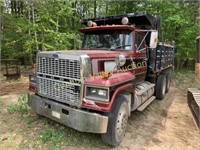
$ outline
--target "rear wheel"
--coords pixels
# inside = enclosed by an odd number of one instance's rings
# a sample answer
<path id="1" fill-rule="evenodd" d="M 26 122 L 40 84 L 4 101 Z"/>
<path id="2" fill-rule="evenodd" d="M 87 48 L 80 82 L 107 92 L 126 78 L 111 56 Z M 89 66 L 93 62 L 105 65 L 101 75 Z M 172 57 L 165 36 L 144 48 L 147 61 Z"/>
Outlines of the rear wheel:
<path id="1" fill-rule="evenodd" d="M 103 142 L 104 142 L 110 145 L 115 146 L 119 145 L 119 144 L 122 140 L 125 134 L 126 129 L 127 125 L 128 117 L 128 105 L 126 100 L 124 96 L 121 95 L 116 98 L 115 103 L 112 110 L 109 114 L 109 120 L 107 129 L 107 133 L 103 134 L 102 133 L 102 138 Z"/>
<path id="2" fill-rule="evenodd" d="M 171 72 L 167 74 L 166 75 L 166 93 L 168 93 L 170 88 L 171 76 Z"/>
<path id="3" fill-rule="evenodd" d="M 160 100 L 164 99 L 164 96 L 166 92 L 166 76 L 164 75 L 159 75 L 156 82 L 155 92 L 156 94 L 156 98 Z"/>

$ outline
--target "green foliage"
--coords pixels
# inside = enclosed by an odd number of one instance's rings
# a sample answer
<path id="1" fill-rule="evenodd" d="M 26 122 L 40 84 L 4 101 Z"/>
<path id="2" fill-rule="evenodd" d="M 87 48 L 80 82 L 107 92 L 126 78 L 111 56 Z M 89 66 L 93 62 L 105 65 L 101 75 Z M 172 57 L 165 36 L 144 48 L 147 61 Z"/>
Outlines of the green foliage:
<path id="1" fill-rule="evenodd" d="M 37 14 L 38 16 L 35 23 L 35 28 L 34 32 L 37 32 L 38 36 L 37 43 L 40 47 L 41 50 L 53 50 L 58 49 L 56 50 L 68 49 L 72 49 L 73 47 L 73 39 L 75 39 L 75 31 L 73 30 L 74 26 L 73 22 L 74 20 L 78 19 L 73 16 L 74 11 L 70 4 L 63 1 L 55 1 L 48 0 L 44 1 L 35 1 L 35 7 L 40 10 Z"/>
<path id="2" fill-rule="evenodd" d="M 60 0 L 55 1 L 51 0 L 21 2 L 23 5 L 16 5 L 16 11 L 13 5 L 10 11 L 10 1 L 8 0 L 7 1 L 9 5 L 3 5 L 2 0 L 0 5 L 3 9 L 2 20 L 3 29 L 2 48 L 2 58 L 19 58 L 23 61 L 28 61 L 32 63 L 36 53 L 36 49 L 45 50 L 54 50 L 77 49 L 80 43 L 80 37 L 77 30 L 81 27 L 80 18 L 94 18 L 94 8 L 96 7 L 96 17 L 143 11 L 146 11 L 155 15 L 161 16 L 162 20 L 162 30 L 164 37 L 160 37 L 160 41 L 164 41 L 168 43 L 175 41 L 176 45 L 176 61 L 178 67 L 182 67 L 190 62 L 194 62 L 195 48 L 195 39 L 198 35 L 199 23 L 199 1 L 186 1 L 172 0 L 168 1 L 164 0 L 154 0 L 120 1 L 106 0 L 90 1 L 78 1 L 70 0 L 66 1 Z"/>
<path id="3" fill-rule="evenodd" d="M 33 123 L 33 118 L 31 117 L 27 117 L 26 120 L 27 124 L 29 124 L 29 125 Z"/>
<path id="4" fill-rule="evenodd" d="M 3 28 L 2 51 L 2 58 L 17 58 L 23 61 L 28 61 L 32 62 L 35 55 L 37 49 L 44 50 L 60 50 L 77 48 L 73 45 L 77 41 L 76 37 L 77 31 L 80 26 L 79 19 L 74 15 L 75 11 L 71 5 L 73 1 L 60 1 L 45 0 L 41 1 L 28 1 L 23 3 L 23 15 L 15 12 L 10 13 L 6 6 L 3 13 Z"/>
<path id="5" fill-rule="evenodd" d="M 62 132 L 59 136 L 59 133 L 58 135 L 55 129 L 53 128 L 49 128 L 51 129 L 42 130 L 40 134 L 39 135 L 39 139 L 43 145 L 45 143 L 48 141 L 50 141 L 54 144 L 56 144 L 60 142 L 64 135 Z"/>
<path id="6" fill-rule="evenodd" d="M 48 143 L 48 149 L 63 149 L 60 147 L 64 147 L 73 146 L 77 145 L 81 147 L 83 145 L 89 145 L 93 150 L 93 148 L 108 149 L 109 147 L 109 146 L 104 144 L 101 139 L 100 135 L 96 134 L 87 133 L 83 133 L 65 126 L 54 122 L 55 121 L 49 121 L 47 124 L 47 122 L 43 125 L 46 126 L 48 125 L 48 128 L 42 128 L 38 135 L 37 136 L 37 145 L 35 145 L 35 148 L 40 148 L 41 150 L 41 146 Z"/>
<path id="7" fill-rule="evenodd" d="M 7 107 L 7 111 L 12 114 L 17 113 L 24 115 L 22 114 L 28 114 L 28 110 L 27 99 L 27 94 L 20 96 L 17 101 L 17 104 L 12 104 Z"/>

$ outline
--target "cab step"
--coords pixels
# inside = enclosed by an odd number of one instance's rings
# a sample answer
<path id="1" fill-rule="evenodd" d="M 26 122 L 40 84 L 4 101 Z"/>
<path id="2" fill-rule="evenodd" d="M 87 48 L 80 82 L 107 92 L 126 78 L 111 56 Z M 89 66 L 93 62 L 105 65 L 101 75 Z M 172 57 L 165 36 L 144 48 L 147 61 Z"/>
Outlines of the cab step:
<path id="1" fill-rule="evenodd" d="M 156 98 L 157 97 L 153 96 L 151 97 L 144 103 L 139 107 L 136 109 L 139 111 L 143 111 L 152 101 L 156 99 Z"/>

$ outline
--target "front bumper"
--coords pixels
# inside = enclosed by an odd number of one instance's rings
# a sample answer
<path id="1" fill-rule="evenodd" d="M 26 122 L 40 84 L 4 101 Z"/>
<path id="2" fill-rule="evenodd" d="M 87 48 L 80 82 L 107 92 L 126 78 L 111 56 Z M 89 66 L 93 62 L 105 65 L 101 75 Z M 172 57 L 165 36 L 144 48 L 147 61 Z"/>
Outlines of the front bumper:
<path id="1" fill-rule="evenodd" d="M 63 104 L 44 98 L 41 97 L 34 94 L 29 93 L 28 96 L 28 105 L 37 113 L 44 116 L 56 121 L 72 128 L 82 132 L 101 133 L 106 133 L 107 129 L 108 121 L 108 117 L 95 113 L 88 112 L 78 109 L 72 108 Z"/>

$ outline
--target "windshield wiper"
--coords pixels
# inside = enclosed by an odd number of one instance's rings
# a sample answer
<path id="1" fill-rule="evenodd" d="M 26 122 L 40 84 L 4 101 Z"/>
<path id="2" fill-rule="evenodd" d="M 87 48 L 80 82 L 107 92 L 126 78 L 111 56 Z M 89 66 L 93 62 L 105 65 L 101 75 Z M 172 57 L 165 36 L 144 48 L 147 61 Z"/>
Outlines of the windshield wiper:
<path id="1" fill-rule="evenodd" d="M 103 46 L 97 46 L 93 47 L 90 47 L 90 49 L 99 48 L 103 48 L 110 49 L 110 48 Z"/>
<path id="2" fill-rule="evenodd" d="M 98 46 L 92 48 L 105 48 L 107 47 L 100 45 L 102 46 Z"/>
<path id="3" fill-rule="evenodd" d="M 128 46 L 132 46 L 130 44 L 128 45 L 121 45 L 117 46 L 114 48 L 111 49 L 116 49 L 124 47 L 124 48 Z"/>

